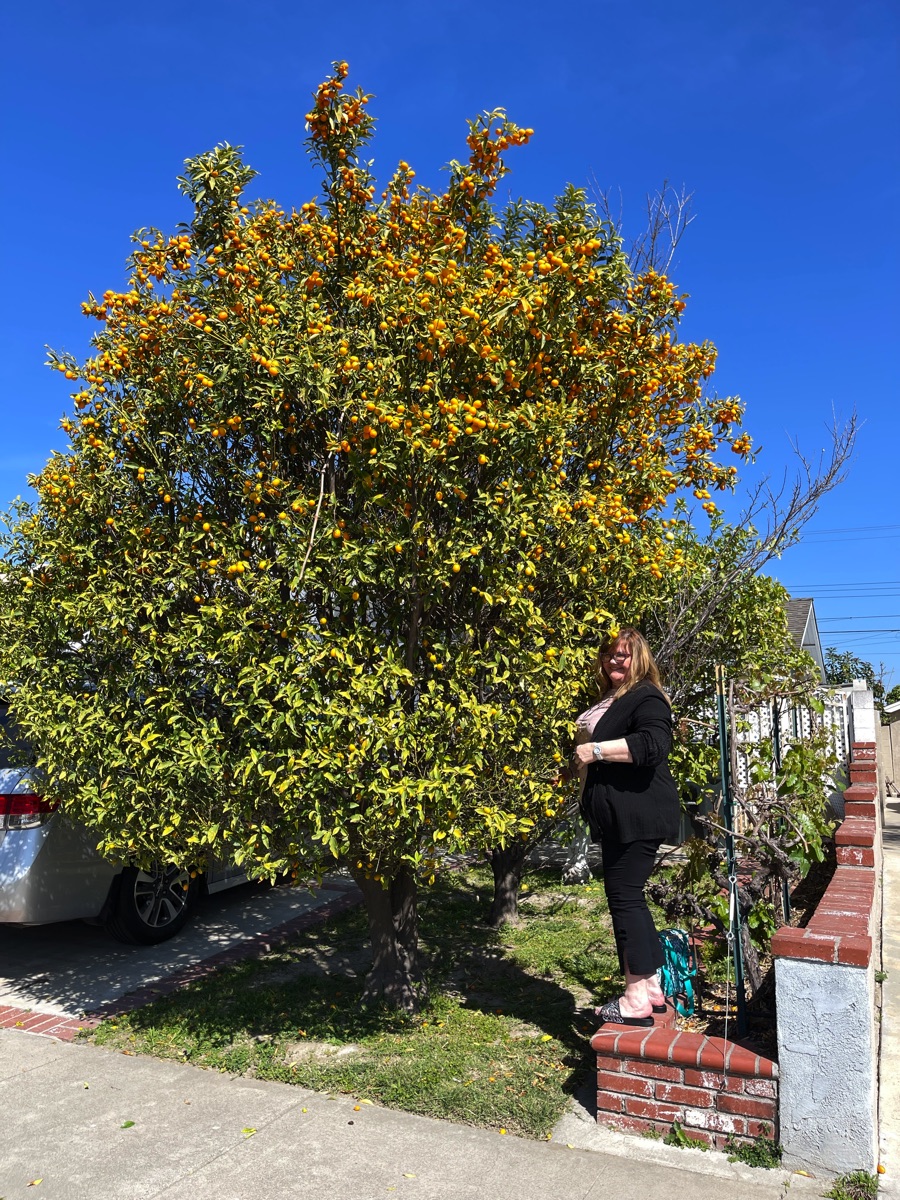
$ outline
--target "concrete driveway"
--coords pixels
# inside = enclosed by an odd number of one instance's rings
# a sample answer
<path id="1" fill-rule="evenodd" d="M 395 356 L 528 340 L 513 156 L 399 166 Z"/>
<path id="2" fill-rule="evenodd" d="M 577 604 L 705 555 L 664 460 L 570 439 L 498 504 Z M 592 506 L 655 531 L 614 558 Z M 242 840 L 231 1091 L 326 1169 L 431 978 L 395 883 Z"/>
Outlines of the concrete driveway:
<path id="1" fill-rule="evenodd" d="M 298 888 L 250 883 L 201 899 L 187 927 L 172 939 L 157 946 L 129 946 L 115 941 L 102 929 L 76 921 L 36 927 L 0 926 L 0 1006 L 74 1019 L 110 1011 L 127 996 L 145 1002 L 154 994 L 172 990 L 172 983 L 204 973 L 203 968 L 250 955 L 309 924 L 310 920 L 353 903 L 358 894 L 350 880 L 330 878 L 314 893 Z"/>

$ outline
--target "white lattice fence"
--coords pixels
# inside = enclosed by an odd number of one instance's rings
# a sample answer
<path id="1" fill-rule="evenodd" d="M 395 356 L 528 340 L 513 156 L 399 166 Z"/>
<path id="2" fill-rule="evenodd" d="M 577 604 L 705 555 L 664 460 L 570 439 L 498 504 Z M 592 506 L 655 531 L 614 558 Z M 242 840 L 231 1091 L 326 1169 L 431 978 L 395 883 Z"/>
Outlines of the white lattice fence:
<path id="1" fill-rule="evenodd" d="M 838 760 L 837 783 L 846 777 L 853 737 L 851 692 L 849 688 L 822 688 L 816 693 L 824 705 L 822 714 L 806 706 L 778 704 L 778 730 L 782 753 L 792 744 L 809 738 L 813 733 L 822 728 L 829 730 L 832 749 Z M 733 761 L 734 783 L 740 789 L 747 789 L 749 782 L 750 747 L 772 738 L 775 730 L 775 705 L 764 705 L 747 716 L 747 728 L 739 732 L 733 747 Z M 738 806 L 735 815 L 736 832 L 743 832 L 746 825 L 746 819 Z M 832 795 L 832 804 L 837 807 L 843 790 L 837 786 Z"/>

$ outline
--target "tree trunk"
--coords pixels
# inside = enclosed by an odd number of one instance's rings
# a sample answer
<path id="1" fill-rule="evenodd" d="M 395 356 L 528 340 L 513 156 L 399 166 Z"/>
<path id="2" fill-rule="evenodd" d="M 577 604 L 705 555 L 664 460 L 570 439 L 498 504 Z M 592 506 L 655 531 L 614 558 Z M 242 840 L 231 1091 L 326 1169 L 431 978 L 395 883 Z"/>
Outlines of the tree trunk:
<path id="1" fill-rule="evenodd" d="M 493 928 L 500 928 L 504 923 L 518 923 L 518 893 L 526 857 L 531 845 L 520 839 L 516 839 L 503 848 L 494 848 L 489 853 L 494 882 L 494 894 L 488 922 Z"/>
<path id="2" fill-rule="evenodd" d="M 592 882 L 592 875 L 587 856 L 590 843 L 589 831 L 582 821 L 575 818 L 575 836 L 569 848 L 569 853 L 562 872 L 562 881 L 566 884 L 586 884 Z"/>
<path id="3" fill-rule="evenodd" d="M 364 1004 L 382 1003 L 409 1012 L 415 1012 L 425 997 L 426 990 L 419 960 L 418 935 L 417 886 L 414 871 L 405 864 L 387 886 L 354 869 L 353 876 L 363 895 L 368 918 L 373 955 L 372 966 L 367 976 L 362 998 Z"/>

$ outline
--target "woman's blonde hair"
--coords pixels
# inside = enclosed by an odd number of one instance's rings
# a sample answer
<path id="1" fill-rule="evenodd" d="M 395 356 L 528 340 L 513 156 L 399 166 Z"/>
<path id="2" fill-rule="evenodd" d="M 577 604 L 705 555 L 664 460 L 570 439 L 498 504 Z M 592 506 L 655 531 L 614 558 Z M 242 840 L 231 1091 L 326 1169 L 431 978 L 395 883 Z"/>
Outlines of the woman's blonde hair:
<path id="1" fill-rule="evenodd" d="M 650 682 L 668 699 L 661 683 L 659 671 L 648 642 L 638 630 L 632 627 L 622 627 L 615 636 L 608 635 L 603 639 L 595 662 L 594 669 L 600 691 L 601 698 L 607 697 L 612 688 L 612 684 L 606 673 L 602 657 L 613 647 L 622 642 L 626 645 L 631 655 L 630 669 L 627 678 L 615 691 L 612 698 L 615 700 L 643 682 Z"/>

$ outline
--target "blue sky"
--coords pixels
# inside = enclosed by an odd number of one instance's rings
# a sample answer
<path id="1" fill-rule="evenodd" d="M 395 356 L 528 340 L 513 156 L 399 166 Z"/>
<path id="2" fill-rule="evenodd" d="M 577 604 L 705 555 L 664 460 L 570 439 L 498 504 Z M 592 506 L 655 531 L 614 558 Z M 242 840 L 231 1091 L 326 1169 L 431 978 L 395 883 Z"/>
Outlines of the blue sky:
<path id="1" fill-rule="evenodd" d="M 691 297 L 682 331 L 719 345 L 716 390 L 745 399 L 748 427 L 764 450 L 746 479 L 792 472 L 792 440 L 813 458 L 827 442 L 826 426 L 856 409 L 863 423 L 849 477 L 823 504 L 803 544 L 789 552 L 773 571 L 797 595 L 814 595 L 824 640 L 886 665 L 900 683 L 900 450 L 896 353 L 900 172 L 900 10 L 890 0 L 744 5 L 703 2 L 627 4 L 574 0 L 561 7 L 527 0 L 430 5 L 396 2 L 302 5 L 271 0 L 86 6 L 40 0 L 7 11 L 2 97 L 8 170 L 0 323 L 4 384 L 0 397 L 0 508 L 27 491 L 26 477 L 66 442 L 57 424 L 69 400 L 62 378 L 44 368 L 44 345 L 84 354 L 91 327 L 78 308 L 86 294 L 122 284 L 130 231 L 151 224 L 170 231 L 187 213 L 174 183 L 184 158 L 224 141 L 241 144 L 260 175 L 253 190 L 289 205 L 307 200 L 316 186 L 302 156 L 303 120 L 311 92 L 336 57 L 350 61 L 352 83 L 374 93 L 376 171 L 383 176 L 405 157 L 425 182 L 438 182 L 441 163 L 464 154 L 465 118 L 498 105 L 537 134 L 512 160 L 511 193 L 547 201 L 568 182 L 614 192 L 629 229 L 639 229 L 645 196 L 667 179 L 693 193 L 696 218 L 680 247 L 672 277 Z"/>

